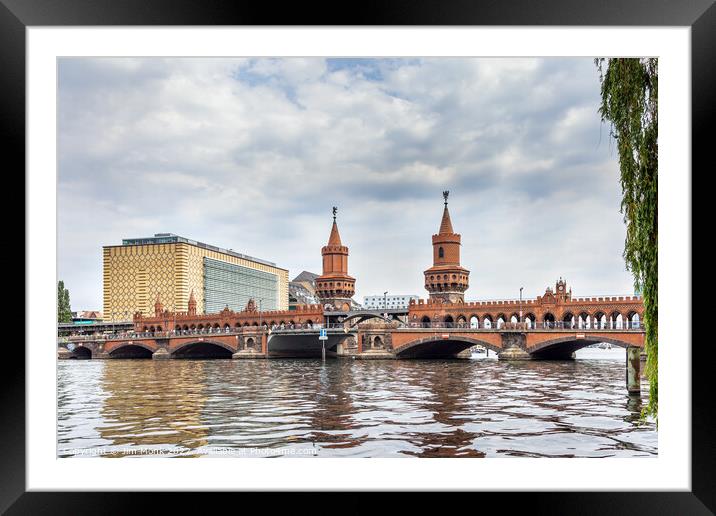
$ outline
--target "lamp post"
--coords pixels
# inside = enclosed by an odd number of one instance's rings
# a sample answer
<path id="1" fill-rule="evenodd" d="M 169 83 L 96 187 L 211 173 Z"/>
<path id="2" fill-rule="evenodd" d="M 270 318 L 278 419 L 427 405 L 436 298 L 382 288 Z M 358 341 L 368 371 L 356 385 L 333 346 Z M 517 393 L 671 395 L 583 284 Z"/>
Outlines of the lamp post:
<path id="1" fill-rule="evenodd" d="M 520 287 L 520 304 L 519 319 L 519 323 L 522 323 L 522 292 L 524 287 Z"/>
<path id="2" fill-rule="evenodd" d="M 384 309 L 387 317 L 387 291 L 385 291 L 384 294 Z"/>

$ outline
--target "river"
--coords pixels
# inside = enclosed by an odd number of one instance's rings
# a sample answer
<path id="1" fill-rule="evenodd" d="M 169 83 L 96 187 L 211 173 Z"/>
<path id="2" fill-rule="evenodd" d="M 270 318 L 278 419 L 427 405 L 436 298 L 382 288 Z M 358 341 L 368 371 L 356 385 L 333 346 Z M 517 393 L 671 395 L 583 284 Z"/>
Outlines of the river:
<path id="1" fill-rule="evenodd" d="M 309 457 L 653 457 L 657 456 L 657 432 L 654 422 L 641 422 L 639 415 L 648 394 L 646 381 L 642 379 L 642 397 L 628 397 L 625 386 L 625 350 L 582 349 L 574 361 L 499 362 L 494 357 L 465 360 L 396 360 L 380 361 L 332 359 L 323 364 L 320 359 L 222 360 L 75 360 L 58 362 L 58 457 L 150 457 L 154 456 Z"/>

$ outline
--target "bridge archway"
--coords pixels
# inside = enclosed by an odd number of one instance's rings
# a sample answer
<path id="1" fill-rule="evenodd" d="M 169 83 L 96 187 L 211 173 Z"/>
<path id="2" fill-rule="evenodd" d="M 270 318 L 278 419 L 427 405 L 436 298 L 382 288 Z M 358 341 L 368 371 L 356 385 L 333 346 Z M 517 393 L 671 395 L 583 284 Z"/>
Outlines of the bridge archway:
<path id="1" fill-rule="evenodd" d="M 615 329 L 620 329 L 624 328 L 624 318 L 619 311 L 615 311 L 610 314 L 609 320 L 610 318 L 610 328 Z"/>
<path id="2" fill-rule="evenodd" d="M 152 358 L 153 350 L 147 346 L 137 343 L 133 343 L 131 344 L 121 345 L 114 349 L 109 353 L 109 357 L 115 359 L 143 359 Z"/>
<path id="3" fill-rule="evenodd" d="M 87 347 L 81 346 L 77 346 L 72 353 L 71 359 L 79 359 L 83 360 L 92 358 L 92 354 L 91 350 Z"/>
<path id="4" fill-rule="evenodd" d="M 472 315 L 470 318 L 470 328 L 473 329 L 478 329 L 480 325 L 479 324 L 479 317 L 475 316 L 477 315 Z"/>
<path id="5" fill-rule="evenodd" d="M 537 320 L 536 316 L 533 313 L 529 312 L 524 315 L 523 320 L 523 321 L 528 329 L 534 328 Z"/>
<path id="6" fill-rule="evenodd" d="M 638 312 L 632 311 L 627 314 L 627 322 L 629 327 L 632 328 L 638 328 L 640 325 L 641 320 L 640 319 L 640 315 Z"/>
<path id="7" fill-rule="evenodd" d="M 432 336 L 413 341 L 395 349 L 396 358 L 407 359 L 427 359 L 452 358 L 462 351 L 477 345 L 480 345 L 497 353 L 501 352 L 501 348 L 490 343 L 479 339 L 460 335 L 451 335 L 449 339 L 441 339 L 440 337 Z"/>
<path id="8" fill-rule="evenodd" d="M 550 312 L 546 312 L 543 317 L 543 324 L 545 328 L 551 328 L 555 326 L 555 315 Z"/>
<path id="9" fill-rule="evenodd" d="M 607 318 L 605 313 L 601 310 L 596 312 L 593 317 L 594 327 L 599 329 L 603 329 L 607 328 Z"/>
<path id="10" fill-rule="evenodd" d="M 183 344 L 171 353 L 172 358 L 199 359 L 218 359 L 222 358 L 226 359 L 230 359 L 234 351 L 230 346 L 218 341 L 194 341 Z"/>
<path id="11" fill-rule="evenodd" d="M 616 338 L 600 336 L 592 337 L 587 335 L 584 339 L 575 339 L 574 336 L 559 337 L 530 347 L 526 350 L 533 358 L 540 359 L 557 359 L 570 358 L 572 353 L 587 346 L 603 342 L 607 342 L 613 345 L 625 348 L 634 346 L 634 345 Z"/>
<path id="12" fill-rule="evenodd" d="M 344 318 L 342 322 L 345 324 L 350 321 L 356 320 L 348 327 L 354 327 L 360 323 L 370 319 L 375 318 L 381 319 L 387 322 L 392 322 L 391 319 L 379 314 L 365 313 L 355 313 L 357 314 L 352 314 Z M 424 322 L 426 318 L 424 316 L 423 320 Z M 429 323 L 429 317 L 428 320 Z"/>
<path id="13" fill-rule="evenodd" d="M 577 327 L 580 328 L 589 328 L 590 318 L 587 312 L 581 312 L 578 317 L 577 322 Z"/>

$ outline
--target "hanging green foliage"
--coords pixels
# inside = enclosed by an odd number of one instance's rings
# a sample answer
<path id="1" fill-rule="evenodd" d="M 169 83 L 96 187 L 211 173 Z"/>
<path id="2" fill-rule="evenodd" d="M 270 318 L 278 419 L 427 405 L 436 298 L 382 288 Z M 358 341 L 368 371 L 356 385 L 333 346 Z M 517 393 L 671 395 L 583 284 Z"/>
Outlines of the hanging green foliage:
<path id="1" fill-rule="evenodd" d="M 643 413 L 658 418 L 658 237 L 657 210 L 658 128 L 658 58 L 599 58 L 594 61 L 599 69 L 601 84 L 601 105 L 599 110 L 602 120 L 610 123 L 610 134 L 617 142 L 623 195 L 621 207 L 627 230 L 624 253 L 627 268 L 633 273 L 636 289 L 642 293 L 645 308 L 644 319 L 647 360 L 646 371 L 650 384 L 650 400 Z"/>

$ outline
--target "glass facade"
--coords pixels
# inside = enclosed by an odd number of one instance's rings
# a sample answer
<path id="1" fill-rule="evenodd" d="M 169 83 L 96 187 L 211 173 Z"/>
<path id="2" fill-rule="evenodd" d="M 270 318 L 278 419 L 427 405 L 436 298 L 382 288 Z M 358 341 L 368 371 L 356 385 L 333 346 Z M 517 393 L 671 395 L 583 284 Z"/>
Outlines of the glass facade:
<path id="1" fill-rule="evenodd" d="M 250 299 L 254 299 L 257 307 L 264 311 L 277 309 L 278 279 L 277 275 L 240 266 L 204 257 L 204 313 L 214 313 L 219 312 L 227 306 L 232 310 L 237 311 L 243 310 Z"/>

